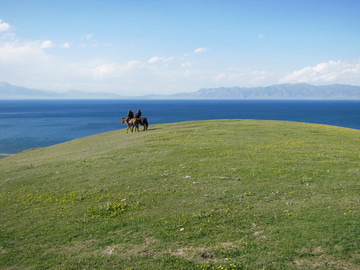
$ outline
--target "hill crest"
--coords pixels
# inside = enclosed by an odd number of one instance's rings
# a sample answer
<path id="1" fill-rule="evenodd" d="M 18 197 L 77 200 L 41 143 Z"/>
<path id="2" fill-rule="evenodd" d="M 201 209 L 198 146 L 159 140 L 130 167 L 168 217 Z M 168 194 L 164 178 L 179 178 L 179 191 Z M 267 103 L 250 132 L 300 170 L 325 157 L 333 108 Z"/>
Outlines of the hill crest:
<path id="1" fill-rule="evenodd" d="M 359 213 L 358 206 L 359 158 L 354 148 L 359 147 L 360 132 L 356 130 L 323 125 L 279 121 L 245 120 L 208 120 L 154 125 L 147 131 L 129 134 L 123 129 L 87 137 L 44 148 L 29 150 L 0 160 L 0 207 L 1 211 L 0 234 L 0 269 L 60 269 L 183 269 L 230 269 L 234 270 L 259 269 L 269 266 L 273 269 L 313 269 L 326 264 L 335 269 L 359 269 L 358 250 Z"/>

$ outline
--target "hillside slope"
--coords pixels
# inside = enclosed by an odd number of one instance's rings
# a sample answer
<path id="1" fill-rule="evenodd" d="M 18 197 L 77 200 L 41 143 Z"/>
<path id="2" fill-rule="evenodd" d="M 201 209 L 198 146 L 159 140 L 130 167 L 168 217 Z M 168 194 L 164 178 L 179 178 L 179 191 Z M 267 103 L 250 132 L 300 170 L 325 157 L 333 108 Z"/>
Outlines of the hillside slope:
<path id="1" fill-rule="evenodd" d="M 325 266 L 329 269 L 360 269 L 359 222 L 360 161 L 359 152 L 354 150 L 360 148 L 360 132 L 356 130 L 322 125 L 275 121 L 237 120 L 218 120 L 155 125 L 145 132 L 126 134 L 124 129 L 88 137 L 48 147 L 26 151 L 0 160 L 0 268 L 5 269 L 274 269 L 318 269 Z"/>

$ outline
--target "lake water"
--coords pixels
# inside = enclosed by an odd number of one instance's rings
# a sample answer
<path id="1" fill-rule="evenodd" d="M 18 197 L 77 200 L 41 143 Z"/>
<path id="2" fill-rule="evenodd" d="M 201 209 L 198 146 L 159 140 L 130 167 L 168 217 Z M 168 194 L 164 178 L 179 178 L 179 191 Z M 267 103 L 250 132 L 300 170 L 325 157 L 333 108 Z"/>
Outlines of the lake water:
<path id="1" fill-rule="evenodd" d="M 27 149 L 47 146 L 82 137 L 114 130 L 126 128 L 120 124 L 120 118 L 126 116 L 129 108 L 136 112 L 138 108 L 143 111 L 143 116 L 147 117 L 151 128 L 151 124 L 168 123 L 195 120 L 224 119 L 246 119 L 281 120 L 325 124 L 360 129 L 360 100 L 356 101 L 282 100 L 0 100 L 0 153 L 13 154 Z"/>

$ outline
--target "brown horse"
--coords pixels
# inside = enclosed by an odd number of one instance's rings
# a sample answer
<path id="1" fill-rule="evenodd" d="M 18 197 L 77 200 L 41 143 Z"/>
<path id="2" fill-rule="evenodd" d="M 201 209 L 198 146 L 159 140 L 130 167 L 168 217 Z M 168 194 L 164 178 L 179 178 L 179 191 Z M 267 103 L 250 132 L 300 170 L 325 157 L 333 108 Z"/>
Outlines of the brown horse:
<path id="1" fill-rule="evenodd" d="M 144 127 L 143 130 L 144 131 L 148 129 L 148 121 L 146 117 L 140 117 L 139 119 L 139 123 Z"/>
<path id="2" fill-rule="evenodd" d="M 127 127 L 127 129 L 126 133 L 128 133 L 129 128 L 130 129 L 132 133 L 135 127 L 135 132 L 138 131 L 139 133 L 139 126 L 138 128 L 139 122 L 139 118 L 132 118 L 128 121 L 127 122 L 127 118 L 122 118 L 121 121 L 121 123 L 126 123 Z"/>

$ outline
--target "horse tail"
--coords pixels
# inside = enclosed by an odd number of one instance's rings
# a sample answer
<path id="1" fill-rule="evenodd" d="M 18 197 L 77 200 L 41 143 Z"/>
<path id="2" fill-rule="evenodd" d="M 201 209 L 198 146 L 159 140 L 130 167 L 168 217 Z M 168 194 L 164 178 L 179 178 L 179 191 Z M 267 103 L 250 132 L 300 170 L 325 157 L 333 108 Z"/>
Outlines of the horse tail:
<path id="1" fill-rule="evenodd" d="M 146 117 L 142 117 L 140 118 L 139 119 L 139 123 L 145 128 L 143 129 L 144 131 L 147 130 L 148 126 L 148 122 Z"/>

